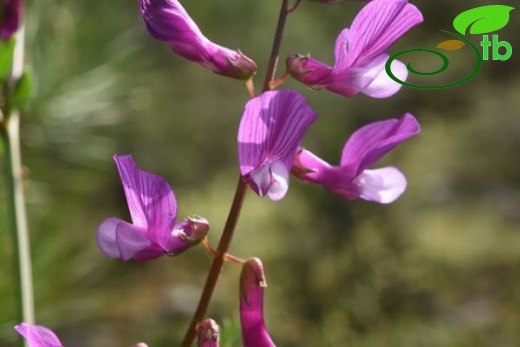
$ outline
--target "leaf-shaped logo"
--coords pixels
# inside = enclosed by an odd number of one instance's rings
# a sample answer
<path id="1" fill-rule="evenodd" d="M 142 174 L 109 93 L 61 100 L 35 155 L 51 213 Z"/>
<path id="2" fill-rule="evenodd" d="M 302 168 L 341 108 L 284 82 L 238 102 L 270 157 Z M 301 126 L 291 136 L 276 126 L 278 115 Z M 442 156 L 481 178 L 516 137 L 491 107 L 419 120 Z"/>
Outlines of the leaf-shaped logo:
<path id="1" fill-rule="evenodd" d="M 453 25 L 456 30 L 463 35 L 465 35 L 467 29 L 470 28 L 469 33 L 472 34 L 486 34 L 503 28 L 508 22 L 510 18 L 508 13 L 515 8 L 513 7 L 502 5 L 489 5 L 485 6 L 477 7 L 463 12 L 456 17 L 453 22 Z"/>
<path id="2" fill-rule="evenodd" d="M 466 44 L 462 41 L 453 39 L 454 40 L 447 40 L 440 43 L 435 47 L 446 50 L 457 50 L 463 47 Z"/>

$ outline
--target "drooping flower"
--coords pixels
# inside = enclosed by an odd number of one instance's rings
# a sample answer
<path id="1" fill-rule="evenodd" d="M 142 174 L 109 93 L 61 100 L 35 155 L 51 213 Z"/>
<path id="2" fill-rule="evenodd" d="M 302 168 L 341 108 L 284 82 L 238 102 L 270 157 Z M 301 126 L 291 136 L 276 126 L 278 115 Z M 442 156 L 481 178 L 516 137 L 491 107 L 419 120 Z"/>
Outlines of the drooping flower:
<path id="1" fill-rule="evenodd" d="M 223 47 L 212 42 L 205 37 L 179 1 L 175 0 L 140 0 L 141 14 L 149 32 L 156 39 L 167 42 L 175 53 L 191 61 L 196 62 L 218 74 L 227 76 L 233 78 L 246 80 L 256 73 L 257 66 L 254 61 L 243 54 L 238 50 L 236 51 Z"/>
<path id="2" fill-rule="evenodd" d="M 263 267 L 261 260 L 257 258 L 253 258 L 248 260 L 244 263 L 240 277 L 240 316 L 243 345 L 245 347 L 276 347 L 269 334 L 266 328 L 263 309 L 264 288 L 267 286 Z"/>
<path id="3" fill-rule="evenodd" d="M 131 217 L 132 224 L 115 217 L 109 217 L 100 224 L 97 230 L 97 242 L 103 253 L 109 257 L 120 258 L 125 261 L 132 259 L 140 261 L 156 258 L 164 254 L 173 255 L 180 253 L 200 242 L 207 234 L 209 227 L 207 220 L 198 216 L 192 216 L 187 218 L 179 224 L 175 224 L 177 213 L 177 203 L 173 192 L 166 180 L 156 175 L 140 170 L 135 163 L 132 157 L 128 155 L 120 156 L 115 154 L 114 159 L 119 171 Z"/>
<path id="4" fill-rule="evenodd" d="M 304 97 L 295 91 L 290 90 L 267 91 L 247 103 L 240 125 L 238 135 L 238 151 L 241 174 L 247 181 L 253 190 L 260 196 L 268 195 L 274 201 L 280 200 L 287 194 L 289 173 L 298 148 L 301 144 L 304 133 L 317 117 L 316 113 L 309 107 Z"/>
<path id="5" fill-rule="evenodd" d="M 199 347 L 219 347 L 219 328 L 217 324 L 214 320 L 210 319 L 206 319 L 198 324 L 197 329 L 197 342 Z"/>
<path id="6" fill-rule="evenodd" d="M 309 151 L 301 149 L 296 158 L 292 171 L 296 176 L 306 181 L 321 185 L 346 199 L 361 198 L 370 201 L 381 203 L 390 203 L 396 200 L 406 189 L 406 178 L 396 167 L 386 167 L 374 170 L 367 170 L 371 166 L 400 143 L 419 133 L 421 128 L 414 116 L 408 113 L 399 118 L 375 122 L 365 126 L 355 132 L 344 145 L 339 166 L 332 166 Z"/>
<path id="7" fill-rule="evenodd" d="M 413 5 L 404 0 L 372 0 L 356 16 L 350 28 L 345 28 L 338 36 L 335 46 L 335 62 L 333 68 L 315 59 L 297 54 L 290 55 L 286 60 L 287 70 L 294 78 L 307 85 L 317 89 L 324 88 L 338 94 L 349 97 L 355 96 L 360 92 L 375 98 L 383 98 L 390 97 L 403 86 L 390 78 L 384 68 L 389 57 L 386 52 L 395 42 L 414 26 L 422 22 L 423 18 L 421 12 Z M 402 81 L 406 80 L 408 73 L 406 66 L 398 60 L 394 60 L 391 65 L 391 72 Z"/>
<path id="8" fill-rule="evenodd" d="M 20 25 L 22 8 L 22 0 L 0 0 L 2 3 L 0 11 L 0 38 L 6 42 L 18 29 Z"/>
<path id="9" fill-rule="evenodd" d="M 15 326 L 15 330 L 26 339 L 29 347 L 64 347 L 60 341 L 54 332 L 47 328 L 43 326 L 30 324 L 26 323 L 22 323 Z"/>

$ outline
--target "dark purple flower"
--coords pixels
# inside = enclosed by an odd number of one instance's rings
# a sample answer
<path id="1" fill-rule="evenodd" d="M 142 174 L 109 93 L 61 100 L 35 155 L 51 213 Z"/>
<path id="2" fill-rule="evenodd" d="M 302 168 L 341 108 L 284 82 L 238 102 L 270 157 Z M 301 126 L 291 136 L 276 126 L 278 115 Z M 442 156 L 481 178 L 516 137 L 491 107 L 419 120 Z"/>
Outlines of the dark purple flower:
<path id="1" fill-rule="evenodd" d="M 0 10 L 0 38 L 6 42 L 18 29 L 20 25 L 21 20 L 22 4 L 22 0 L 2 0 L 3 4 Z"/>
<path id="2" fill-rule="evenodd" d="M 229 77 L 246 80 L 256 73 L 256 63 L 239 51 L 234 51 L 216 44 L 207 39 L 180 3 L 178 0 L 139 0 L 140 4 L 142 17 L 151 35 L 157 39 L 168 43 L 173 51 L 179 55 L 191 61 L 196 62 L 218 74 L 224 75 Z"/>
<path id="3" fill-rule="evenodd" d="M 414 116 L 410 114 L 405 114 L 399 119 L 393 119 L 371 123 L 356 131 L 348 140 L 343 148 L 341 159 L 339 166 L 332 166 L 304 148 L 300 150 L 295 161 L 292 171 L 296 176 L 306 181 L 321 185 L 333 192 L 347 199 L 354 199 L 359 197 L 366 200 L 381 203 L 390 203 L 396 200 L 406 189 L 406 179 L 402 173 L 394 167 L 389 167 L 373 170 L 367 170 L 376 162 L 400 143 L 419 133 L 421 128 Z"/>
<path id="4" fill-rule="evenodd" d="M 317 117 L 316 113 L 309 107 L 304 97 L 293 90 L 266 91 L 247 103 L 240 125 L 238 135 L 238 151 L 241 174 L 246 179 L 253 190 L 260 196 L 268 195 L 271 199 L 276 201 L 281 199 L 287 194 L 289 173 L 298 148 L 301 144 L 304 133 Z"/>
<path id="5" fill-rule="evenodd" d="M 217 324 L 214 320 L 210 319 L 206 319 L 198 324 L 197 329 L 197 341 L 198 347 L 219 347 L 219 328 Z"/>
<path id="6" fill-rule="evenodd" d="M 179 224 L 175 224 L 177 213 L 177 203 L 173 192 L 166 180 L 156 175 L 140 170 L 130 155 L 123 156 L 115 155 L 114 160 L 118 168 L 132 220 L 132 224 L 115 217 L 109 217 L 100 224 L 97 230 L 97 242 L 103 253 L 109 257 L 120 258 L 125 261 L 132 259 L 140 261 L 156 258 L 164 254 L 173 255 L 180 253 L 200 242 L 207 234 L 209 227 L 207 220 L 197 216 L 188 217 Z"/>
<path id="7" fill-rule="evenodd" d="M 296 54 L 289 56 L 286 61 L 287 70 L 293 77 L 301 82 L 314 88 L 325 88 L 330 91 L 348 97 L 354 96 L 360 92 L 375 98 L 383 98 L 390 97 L 403 86 L 390 78 L 385 71 L 385 65 L 389 57 L 386 52 L 398 39 L 414 26 L 422 22 L 423 18 L 421 12 L 413 5 L 404 0 L 372 0 L 356 16 L 350 29 L 346 27 L 338 36 L 335 47 L 335 62 L 333 68 L 313 58 Z M 404 81 L 408 74 L 406 66 L 398 60 L 394 60 L 391 65 L 391 70 L 395 76 Z"/>
<path id="8" fill-rule="evenodd" d="M 29 347 L 64 347 L 60 341 L 53 331 L 43 326 L 35 325 L 26 323 L 22 323 L 15 326 L 15 330 L 26 339 Z"/>
<path id="9" fill-rule="evenodd" d="M 269 335 L 267 331 L 264 319 L 263 306 L 264 288 L 267 286 L 262 262 L 257 258 L 252 258 L 245 262 L 243 266 L 240 278 L 240 315 L 243 344 L 244 347 L 276 347 Z"/>

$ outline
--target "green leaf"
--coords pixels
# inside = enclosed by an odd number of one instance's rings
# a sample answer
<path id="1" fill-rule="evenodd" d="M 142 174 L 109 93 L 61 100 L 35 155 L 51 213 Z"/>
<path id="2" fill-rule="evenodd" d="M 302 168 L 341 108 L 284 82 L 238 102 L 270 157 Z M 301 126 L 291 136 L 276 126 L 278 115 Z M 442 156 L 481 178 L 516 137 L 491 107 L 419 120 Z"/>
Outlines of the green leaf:
<path id="1" fill-rule="evenodd" d="M 6 80 L 10 75 L 13 58 L 13 53 L 15 45 L 16 39 L 12 38 L 6 42 L 0 40 L 0 81 Z"/>
<path id="2" fill-rule="evenodd" d="M 20 109 L 23 109 L 26 105 L 28 101 L 32 91 L 32 79 L 31 75 L 28 71 L 24 71 L 24 72 L 21 76 L 16 82 L 12 96 L 12 107 Z"/>
<path id="3" fill-rule="evenodd" d="M 467 29 L 470 28 L 469 34 L 486 34 L 503 28 L 508 22 L 510 18 L 509 12 L 515 8 L 513 7 L 502 5 L 488 5 L 471 9 L 463 12 L 456 17 L 453 22 L 453 25 L 456 30 L 463 35 L 465 35 Z"/>

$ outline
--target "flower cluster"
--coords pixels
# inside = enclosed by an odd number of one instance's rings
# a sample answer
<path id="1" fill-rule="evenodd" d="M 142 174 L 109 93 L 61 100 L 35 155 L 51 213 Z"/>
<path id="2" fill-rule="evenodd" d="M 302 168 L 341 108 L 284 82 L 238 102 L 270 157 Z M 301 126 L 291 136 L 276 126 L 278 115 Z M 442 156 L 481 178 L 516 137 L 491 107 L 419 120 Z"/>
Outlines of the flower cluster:
<path id="1" fill-rule="evenodd" d="M 420 133 L 420 127 L 414 115 L 406 113 L 400 117 L 370 123 L 355 131 L 344 144 L 338 165 L 332 165 L 302 146 L 304 135 L 318 117 L 303 95 L 293 89 L 267 90 L 256 96 L 253 86 L 252 98 L 246 103 L 237 134 L 238 160 L 242 185 L 247 184 L 259 197 L 267 196 L 274 201 L 282 200 L 288 193 L 290 173 L 301 180 L 319 185 L 347 200 L 359 198 L 382 204 L 391 203 L 402 195 L 407 185 L 405 176 L 395 167 L 371 168 L 380 159 L 399 144 Z M 410 29 L 422 21 L 422 15 L 416 7 L 405 0 L 374 0 L 367 3 L 354 19 L 350 27 L 342 30 L 336 40 L 334 66 L 329 66 L 309 56 L 292 54 L 286 58 L 286 74 L 315 89 L 325 89 L 346 97 L 352 97 L 360 93 L 375 98 L 386 98 L 395 94 L 402 86 L 388 77 L 385 69 L 389 48 Z M 100 223 L 96 234 L 98 246 L 106 256 L 123 260 L 146 261 L 165 255 L 176 255 L 203 241 L 208 250 L 206 235 L 209 229 L 209 222 L 200 216 L 190 216 L 177 224 L 177 201 L 173 191 L 164 178 L 141 170 L 129 155 L 115 155 L 114 159 L 122 182 L 132 223 L 111 216 Z M 176 54 L 224 76 L 247 81 L 249 88 L 257 68 L 255 62 L 237 50 L 223 47 L 207 39 L 178 0 L 139 0 L 142 18 L 150 34 L 158 40 L 165 41 Z M 243 345 L 247 347 L 275 347 L 266 329 L 263 308 L 263 297 L 266 284 L 262 262 L 257 257 L 242 262 L 240 281 L 240 315 Z M 56 347 L 63 346 L 54 333 L 46 328 L 23 323 L 15 329 L 26 338 L 31 347 Z M 201 318 L 192 333 L 198 336 L 199 346 L 219 346 L 219 328 L 215 321 Z M 403 81 L 407 76 L 407 69 L 403 63 L 395 60 L 390 67 L 393 73 Z M 211 251 L 216 258 L 226 259 L 225 250 Z M 332 4 L 335 0 L 314 0 Z"/>

